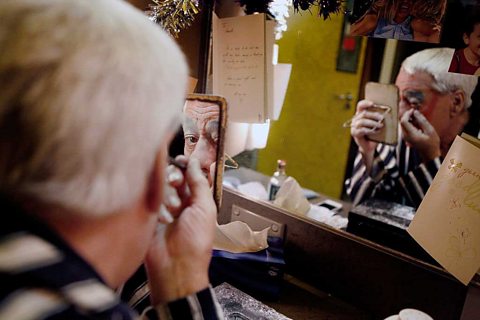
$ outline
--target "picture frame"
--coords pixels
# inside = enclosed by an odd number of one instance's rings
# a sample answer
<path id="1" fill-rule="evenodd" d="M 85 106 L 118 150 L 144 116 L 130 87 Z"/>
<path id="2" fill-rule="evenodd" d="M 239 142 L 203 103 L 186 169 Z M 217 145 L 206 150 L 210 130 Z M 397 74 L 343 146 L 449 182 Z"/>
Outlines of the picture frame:
<path id="1" fill-rule="evenodd" d="M 340 42 L 337 57 L 336 70 L 346 72 L 352 73 L 356 73 L 358 69 L 359 59 L 362 45 L 363 37 L 359 36 L 350 36 L 350 22 L 346 14 L 343 19 Z M 353 8 L 353 0 L 349 0 L 345 2 L 348 9 Z"/>

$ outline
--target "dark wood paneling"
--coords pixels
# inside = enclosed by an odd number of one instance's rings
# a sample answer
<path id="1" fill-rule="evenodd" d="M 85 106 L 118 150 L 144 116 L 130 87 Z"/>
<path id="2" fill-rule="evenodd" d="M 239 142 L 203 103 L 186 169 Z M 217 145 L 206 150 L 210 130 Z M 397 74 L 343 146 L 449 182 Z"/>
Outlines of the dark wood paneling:
<path id="1" fill-rule="evenodd" d="M 175 39 L 184 53 L 189 67 L 189 75 L 197 79 L 198 79 L 197 88 L 195 92 L 200 93 L 205 93 L 206 89 L 208 62 L 209 47 L 211 26 L 213 0 L 207 0 L 201 2 L 200 10 L 191 26 L 185 29 L 180 32 L 178 38 Z M 147 0 L 128 0 L 132 5 L 143 11 L 147 9 L 149 4 L 155 4 L 151 1 Z"/>

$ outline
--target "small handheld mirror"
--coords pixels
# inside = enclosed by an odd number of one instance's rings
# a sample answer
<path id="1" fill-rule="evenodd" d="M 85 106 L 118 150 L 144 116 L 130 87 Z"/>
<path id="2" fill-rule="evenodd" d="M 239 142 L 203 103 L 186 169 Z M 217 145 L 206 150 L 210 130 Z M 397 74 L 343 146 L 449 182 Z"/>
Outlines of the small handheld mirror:
<path id="1" fill-rule="evenodd" d="M 195 158 L 199 160 L 202 171 L 209 181 L 217 207 L 218 209 L 221 203 L 222 189 L 222 183 L 224 156 L 224 137 L 226 125 L 226 102 L 224 98 L 219 96 L 199 94 L 188 94 L 183 110 L 182 124 L 170 146 L 169 151 L 170 157 L 174 158 L 178 155 L 184 155 L 188 158 Z"/>
<path id="2" fill-rule="evenodd" d="M 383 84 L 372 82 L 367 82 L 365 89 L 365 99 L 373 102 L 374 106 L 370 107 L 368 111 L 373 111 L 382 114 L 384 118 L 383 122 L 384 126 L 379 130 L 367 135 L 367 139 L 374 141 L 392 145 L 396 145 L 398 140 L 398 114 L 399 92 L 397 86 L 390 84 Z"/>

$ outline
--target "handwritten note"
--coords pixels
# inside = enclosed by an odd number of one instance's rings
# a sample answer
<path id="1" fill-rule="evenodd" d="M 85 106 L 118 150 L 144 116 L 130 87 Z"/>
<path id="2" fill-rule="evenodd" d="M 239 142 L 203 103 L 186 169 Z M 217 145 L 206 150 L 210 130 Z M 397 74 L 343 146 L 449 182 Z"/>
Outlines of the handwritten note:
<path id="1" fill-rule="evenodd" d="M 271 54 L 266 51 L 266 24 L 264 14 L 251 15 L 220 19 L 214 19 L 213 28 L 213 92 L 223 96 L 227 99 L 229 107 L 229 120 L 237 122 L 265 122 L 266 114 L 268 100 L 267 65 L 267 58 L 270 57 L 269 64 L 271 64 Z M 273 50 L 273 44 L 269 50 Z"/>
<path id="2" fill-rule="evenodd" d="M 456 138 L 415 215 L 414 219 L 407 230 L 412 237 L 434 258 L 448 271 L 463 283 L 467 285 L 474 275 L 480 269 L 480 162 L 480 140 L 466 135 Z"/>

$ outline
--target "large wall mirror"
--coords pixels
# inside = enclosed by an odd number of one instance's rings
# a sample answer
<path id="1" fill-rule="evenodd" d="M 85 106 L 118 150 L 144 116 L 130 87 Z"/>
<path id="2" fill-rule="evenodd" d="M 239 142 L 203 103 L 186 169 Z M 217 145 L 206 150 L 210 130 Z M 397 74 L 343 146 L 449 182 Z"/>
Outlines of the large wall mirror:
<path id="1" fill-rule="evenodd" d="M 250 179 L 261 181 L 266 184 L 276 168 L 278 158 L 286 161 L 286 174 L 295 178 L 302 187 L 341 202 L 348 211 L 352 203 L 345 186 L 345 180 L 352 176 L 357 148 L 350 131 L 342 125 L 354 116 L 357 102 L 365 98 L 365 86 L 367 82 L 395 83 L 403 61 L 416 52 L 429 48 L 444 47 L 461 48 L 465 46 L 462 39 L 463 25 L 459 24 L 474 3 L 470 1 L 450 0 L 446 2 L 446 10 L 443 19 L 442 39 L 439 44 L 414 41 L 390 40 L 366 37 L 352 39 L 347 36 L 346 18 L 342 15 L 333 15 L 325 21 L 307 13 L 301 14 L 290 11 L 290 16 L 287 20 L 287 29 L 280 40 L 276 42 L 279 46 L 279 63 L 292 63 L 292 73 L 282 112 L 279 120 L 271 122 L 267 145 L 262 149 L 248 150 L 234 157 L 241 165 L 254 171 L 251 175 L 244 170 L 237 173 L 227 170 L 226 175 L 238 176 L 244 183 Z M 468 107 L 469 120 L 461 125 L 457 133 L 465 132 L 478 137 L 480 125 L 480 103 L 477 88 L 472 95 L 473 103 Z M 357 68 L 352 71 L 338 71 L 338 59 L 342 51 L 354 50 L 358 41 L 360 48 Z M 397 250 L 416 255 L 416 258 L 435 263 L 428 255 L 411 248 L 412 243 L 408 241 L 404 244 L 406 248 L 402 248 L 392 239 L 383 241 L 381 236 L 369 239 Z M 417 95 L 412 98 L 421 104 L 429 99 L 428 92 L 424 92 L 423 98 Z M 368 237 L 369 231 L 356 233 L 363 237 Z M 404 203 L 415 208 L 418 203 Z M 411 89 L 408 94 L 416 94 Z"/>
<path id="2" fill-rule="evenodd" d="M 230 154 L 240 165 L 240 169 L 226 170 L 225 177 L 238 177 L 242 183 L 251 180 L 262 181 L 266 187 L 279 159 L 286 160 L 286 174 L 296 179 L 301 187 L 319 195 L 342 202 L 345 216 L 353 205 L 345 186 L 345 180 L 352 176 L 357 148 L 350 131 L 344 124 L 355 115 L 357 102 L 365 98 L 365 85 L 369 82 L 395 83 L 404 59 L 423 49 L 439 47 L 464 48 L 466 43 L 464 38 L 463 23 L 467 14 L 477 2 L 468 0 L 439 0 L 432 2 L 445 4 L 441 21 L 441 39 L 439 44 L 419 41 L 393 40 L 369 37 L 349 37 L 349 28 L 360 16 L 350 18 L 342 14 L 332 14 L 325 20 L 307 12 L 296 12 L 290 7 L 286 30 L 276 42 L 279 47 L 278 62 L 292 64 L 292 71 L 282 111 L 278 120 L 271 122 L 266 147 L 258 149 L 240 151 L 236 154 Z M 191 71 L 191 76 L 199 80 L 195 92 L 208 92 L 207 81 L 208 77 L 210 49 L 210 26 L 215 3 L 215 10 L 219 18 L 245 14 L 236 0 L 202 1 L 203 7 L 191 27 L 180 33 L 178 40 L 187 56 Z M 459 130 L 478 137 L 480 125 L 480 109 L 479 90 L 475 89 L 472 98 L 473 102 L 468 109 L 469 119 Z M 429 98 L 428 93 L 410 91 L 412 102 L 420 104 Z M 380 237 L 373 240 L 399 251 L 403 249 L 398 243 L 385 241 Z M 143 11 L 152 2 L 145 0 L 130 0 Z M 355 5 L 361 3 L 364 10 L 377 2 L 372 0 L 356 0 Z M 426 254 L 419 254 L 419 258 L 429 262 L 434 262 Z M 368 233 L 357 232 L 361 237 L 368 237 Z M 339 232 L 351 232 L 346 227 Z M 354 1 L 347 1 L 350 6 Z"/>

